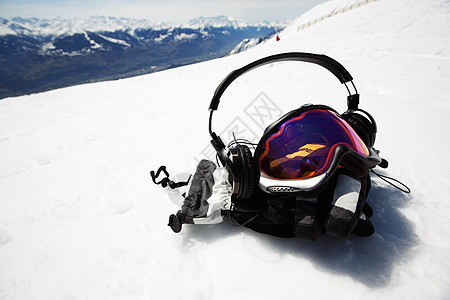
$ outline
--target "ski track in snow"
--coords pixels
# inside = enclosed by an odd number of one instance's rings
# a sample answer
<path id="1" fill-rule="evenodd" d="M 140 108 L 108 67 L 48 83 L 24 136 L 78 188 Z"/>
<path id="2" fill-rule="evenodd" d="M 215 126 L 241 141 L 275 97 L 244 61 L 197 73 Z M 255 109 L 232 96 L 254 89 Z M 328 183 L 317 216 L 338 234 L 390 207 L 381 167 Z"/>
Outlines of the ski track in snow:
<path id="1" fill-rule="evenodd" d="M 0 104 L 0 299 L 279 299 L 305 297 L 344 299 L 447 299 L 450 291 L 450 205 L 448 200 L 450 173 L 448 129 L 450 65 L 450 4 L 442 0 L 379 0 L 357 9 L 329 18 L 298 32 L 299 19 L 279 34 L 281 41 L 271 40 L 243 53 L 194 65 L 123 80 L 76 86 L 33 95 L 4 99 Z M 374 209 L 373 223 L 377 232 L 369 238 L 352 237 L 344 242 L 323 234 L 314 242 L 269 237 L 225 222 L 214 226 L 184 226 L 181 233 L 175 235 L 167 226 L 168 216 L 179 209 L 182 191 L 165 190 L 151 182 L 149 172 L 164 164 L 173 177 L 183 180 L 193 171 L 209 140 L 207 129 L 209 101 L 216 87 L 229 72 L 261 57 L 287 51 L 323 53 L 341 62 L 352 74 L 361 97 L 360 107 L 372 113 L 378 124 L 376 147 L 390 163 L 390 168 L 378 172 L 399 179 L 413 190 L 408 196 L 374 177 L 368 201 Z M 330 105 L 343 113 L 346 105 L 346 91 L 335 78 L 319 67 L 308 64 L 284 62 L 251 71 L 235 82 L 223 97 L 213 125 L 220 133 L 236 116 L 250 124 L 243 111 L 262 91 L 285 112 L 308 102 Z M 307 14 L 312 20 L 329 13 L 329 7 L 348 6 L 352 0 L 334 0 L 318 6 Z M 252 124 L 256 134 L 263 132 Z"/>

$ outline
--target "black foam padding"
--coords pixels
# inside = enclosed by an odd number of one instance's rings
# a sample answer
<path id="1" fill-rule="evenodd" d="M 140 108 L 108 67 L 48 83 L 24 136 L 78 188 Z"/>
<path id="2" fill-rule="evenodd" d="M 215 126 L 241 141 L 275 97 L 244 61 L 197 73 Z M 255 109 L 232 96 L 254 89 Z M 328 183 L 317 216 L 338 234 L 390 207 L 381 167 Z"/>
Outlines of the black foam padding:
<path id="1" fill-rule="evenodd" d="M 371 147 L 375 144 L 375 132 L 372 123 L 363 116 L 359 114 L 355 113 L 350 113 L 342 116 L 342 117 L 355 131 L 361 139 L 365 144 L 366 146 Z"/>
<path id="2" fill-rule="evenodd" d="M 255 167 L 254 167 L 252 154 L 250 150 L 247 146 L 243 145 L 237 145 L 236 149 L 237 149 L 238 154 L 240 162 L 238 162 L 240 165 L 239 169 L 243 171 L 240 173 L 241 178 L 238 196 L 239 199 L 248 199 L 252 194 L 254 190 L 255 182 Z"/>

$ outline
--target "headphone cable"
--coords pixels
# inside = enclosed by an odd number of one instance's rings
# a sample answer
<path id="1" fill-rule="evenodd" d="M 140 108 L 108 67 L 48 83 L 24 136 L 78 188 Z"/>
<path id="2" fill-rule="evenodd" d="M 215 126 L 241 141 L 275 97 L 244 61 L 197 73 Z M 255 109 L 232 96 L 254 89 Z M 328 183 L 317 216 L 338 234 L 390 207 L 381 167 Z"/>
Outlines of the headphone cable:
<path id="1" fill-rule="evenodd" d="M 371 172 L 384 181 L 401 191 L 408 194 L 412 191 L 410 189 L 408 186 L 396 179 L 388 176 L 377 173 L 372 169 L 370 169 Z"/>

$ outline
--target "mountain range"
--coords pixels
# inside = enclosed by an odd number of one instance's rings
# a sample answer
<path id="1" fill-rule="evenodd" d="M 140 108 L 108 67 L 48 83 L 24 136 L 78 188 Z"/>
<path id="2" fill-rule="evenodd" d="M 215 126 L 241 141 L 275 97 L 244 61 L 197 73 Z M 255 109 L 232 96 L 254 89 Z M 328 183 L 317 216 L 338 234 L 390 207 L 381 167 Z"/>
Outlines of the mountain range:
<path id="1" fill-rule="evenodd" d="M 238 51 L 235 47 L 243 42 L 251 40 L 263 41 L 283 28 L 285 24 L 267 23 L 251 24 L 224 16 L 208 18 L 202 17 L 194 19 L 185 24 L 176 24 L 123 18 L 97 17 L 88 18 L 56 19 L 21 18 L 5 19 L 0 17 L 0 66 L 2 70 L 0 77 L 0 98 L 38 92 L 81 83 L 117 79 L 144 74 L 224 56 L 233 51 Z"/>

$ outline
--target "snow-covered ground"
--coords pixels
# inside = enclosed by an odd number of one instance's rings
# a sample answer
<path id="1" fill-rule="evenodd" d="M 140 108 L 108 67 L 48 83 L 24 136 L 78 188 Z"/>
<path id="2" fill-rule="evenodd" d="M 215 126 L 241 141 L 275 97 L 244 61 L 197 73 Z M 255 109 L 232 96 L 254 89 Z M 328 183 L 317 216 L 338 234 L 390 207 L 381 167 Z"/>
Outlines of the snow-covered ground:
<path id="1" fill-rule="evenodd" d="M 123 80 L 83 85 L 0 101 L 0 299 L 303 299 L 446 299 L 450 291 L 450 158 L 449 120 L 450 110 L 450 2 L 443 0 L 380 0 L 328 18 L 297 32 L 300 19 L 280 34 L 280 41 L 272 40 L 240 54 L 185 67 Z M 341 62 L 352 74 L 361 97 L 361 107 L 372 113 L 379 125 L 376 147 L 390 163 L 390 168 L 378 172 L 400 179 L 413 190 L 408 196 L 375 178 L 368 201 L 374 209 L 372 220 L 376 233 L 368 238 L 351 237 L 344 241 L 323 234 L 315 242 L 269 237 L 225 222 L 214 226 L 184 226 L 181 233 L 175 235 L 167 225 L 168 216 L 180 209 L 181 191 L 167 191 L 151 182 L 149 172 L 165 163 L 170 174 L 185 180 L 208 145 L 208 104 L 216 87 L 230 71 L 261 57 L 287 51 L 323 53 Z M 325 104 L 343 112 L 346 106 L 346 91 L 332 75 L 320 67 L 305 63 L 283 62 L 262 67 L 244 75 L 228 89 L 215 116 L 214 127 L 218 132 L 235 124 L 252 130 L 257 137 L 263 130 L 246 113 L 263 98 L 272 100 L 283 113 L 308 102 Z M 313 18 L 329 15 L 329 9 L 355 2 L 350 0 L 334 0 L 332 5 L 323 3 L 308 13 Z"/>

